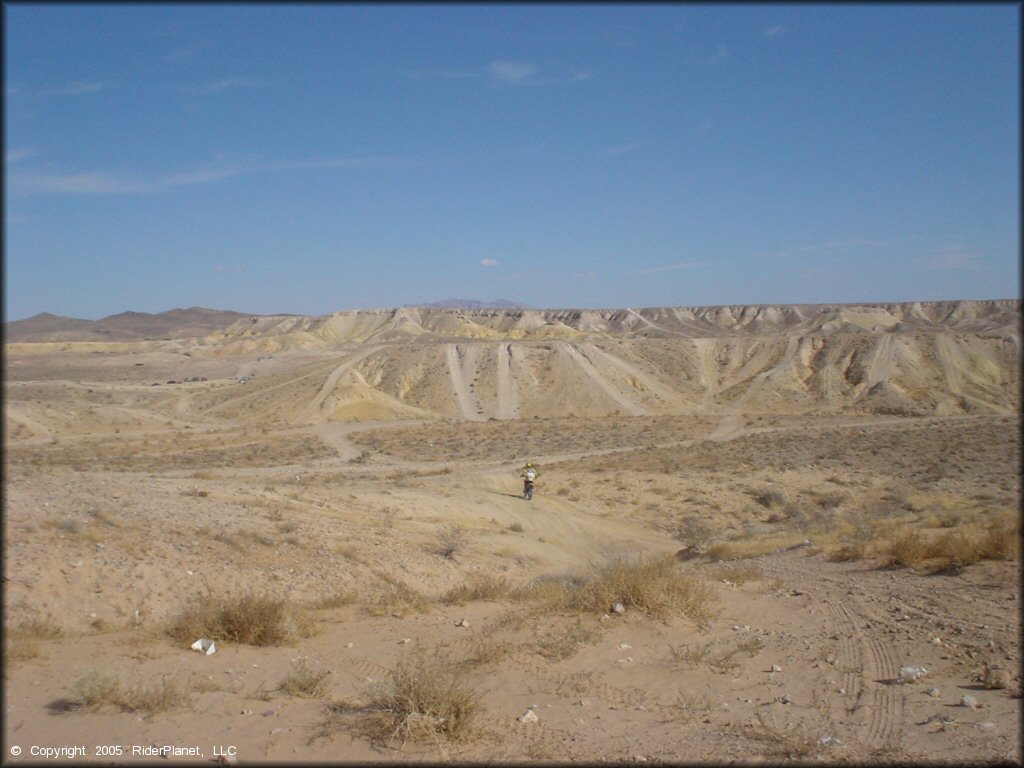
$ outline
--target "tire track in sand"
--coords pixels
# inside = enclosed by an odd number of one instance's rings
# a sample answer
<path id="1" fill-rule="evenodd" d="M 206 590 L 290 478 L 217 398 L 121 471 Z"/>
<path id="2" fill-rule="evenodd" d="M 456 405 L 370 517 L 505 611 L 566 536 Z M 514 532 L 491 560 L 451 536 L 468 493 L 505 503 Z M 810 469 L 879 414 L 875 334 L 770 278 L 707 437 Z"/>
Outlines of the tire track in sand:
<path id="1" fill-rule="evenodd" d="M 453 391 L 455 395 L 459 414 L 463 419 L 471 421 L 484 421 L 480 404 L 471 394 L 467 383 L 469 377 L 463 368 L 461 359 L 463 355 L 457 344 L 448 344 L 446 348 L 446 359 Z M 469 354 L 472 350 L 466 352 L 467 364 L 475 364 L 475 355 Z"/>
<path id="2" fill-rule="evenodd" d="M 501 420 L 508 420 L 517 418 L 519 414 L 518 395 L 512 376 L 513 356 L 511 343 L 498 344 L 496 351 L 497 359 L 497 418 Z"/>
<path id="3" fill-rule="evenodd" d="M 842 602 L 826 601 L 839 638 L 839 662 L 844 674 L 844 699 L 848 713 L 864 706 L 863 699 L 867 698 L 867 722 L 862 731 L 861 741 L 868 750 L 877 751 L 890 747 L 899 739 L 903 721 L 903 695 L 897 686 L 898 664 L 893 650 L 884 640 L 867 636 L 860 628 L 867 617 L 861 615 Z"/>

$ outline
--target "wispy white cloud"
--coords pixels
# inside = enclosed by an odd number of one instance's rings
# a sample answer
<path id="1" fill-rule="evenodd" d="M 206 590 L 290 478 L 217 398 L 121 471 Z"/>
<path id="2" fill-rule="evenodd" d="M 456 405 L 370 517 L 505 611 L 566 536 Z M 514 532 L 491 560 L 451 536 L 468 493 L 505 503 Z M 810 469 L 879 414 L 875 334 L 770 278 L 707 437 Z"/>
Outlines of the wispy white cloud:
<path id="1" fill-rule="evenodd" d="M 215 80 L 194 86 L 185 86 L 181 89 L 187 93 L 198 94 L 215 94 L 230 90 L 249 89 L 260 89 L 272 86 L 272 81 L 254 78 L 235 77 Z"/>
<path id="2" fill-rule="evenodd" d="M 490 258 L 483 258 L 480 262 L 483 266 L 488 267 L 496 267 L 500 265 L 500 261 Z"/>
<path id="3" fill-rule="evenodd" d="M 708 64 L 715 65 L 726 63 L 732 59 L 732 55 L 728 48 L 724 45 L 720 44 L 716 48 L 714 53 L 708 60 Z"/>
<path id="4" fill-rule="evenodd" d="M 218 264 L 213 267 L 213 272 L 221 274 L 228 273 L 240 273 L 244 271 L 244 268 L 240 266 L 231 266 L 222 264 Z"/>
<path id="5" fill-rule="evenodd" d="M 638 275 L 654 274 L 695 268 L 703 265 L 703 262 L 687 261 L 679 262 L 673 264 L 632 271 L 627 274 Z"/>
<path id="6" fill-rule="evenodd" d="M 586 70 L 567 70 L 559 74 L 542 74 L 540 67 L 534 63 L 508 60 L 495 60 L 483 68 L 463 69 L 439 68 L 401 68 L 397 70 L 399 76 L 408 79 L 422 81 L 437 79 L 450 80 L 482 80 L 495 87 L 506 86 L 545 86 L 571 84 L 585 82 L 593 77 L 592 73 Z"/>
<path id="7" fill-rule="evenodd" d="M 611 156 L 623 154 L 654 145 L 656 142 L 652 140 L 642 140 L 627 143 L 606 149 L 598 154 L 601 156 Z"/>
<path id="8" fill-rule="evenodd" d="M 777 24 L 762 30 L 762 35 L 766 37 L 777 37 L 783 35 L 787 30 L 782 24 Z"/>
<path id="9" fill-rule="evenodd" d="M 154 177 L 136 177 L 100 172 L 73 174 L 35 173 L 18 172 L 8 175 L 8 189 L 11 194 L 52 194 L 57 195 L 151 193 L 168 188 L 219 183 L 243 176 L 262 173 L 386 167 L 402 163 L 400 158 L 380 157 L 325 158 L 320 159 L 270 162 L 247 162 L 219 165 L 213 164 Z"/>
<path id="10" fill-rule="evenodd" d="M 952 247 L 918 258 L 919 263 L 928 269 L 937 270 L 970 270 L 982 268 L 984 264 L 980 256 L 968 248 Z"/>
<path id="11" fill-rule="evenodd" d="M 29 147 L 21 147 L 8 149 L 5 154 L 5 164 L 11 165 L 35 158 L 40 154 L 37 149 Z"/>
<path id="12" fill-rule="evenodd" d="M 856 238 L 845 240 L 831 240 L 806 245 L 781 251 L 779 255 L 787 255 L 797 253 L 815 253 L 847 251 L 855 249 L 876 248 L 887 245 L 886 241 L 866 238 Z"/>
<path id="13" fill-rule="evenodd" d="M 11 193 L 71 195 L 82 194 L 105 194 L 130 193 L 146 191 L 146 185 L 137 181 L 100 172 L 95 173 L 65 174 L 18 173 L 8 175 L 8 188 Z"/>
<path id="14" fill-rule="evenodd" d="M 76 81 L 63 86 L 47 89 L 43 92 L 48 95 L 65 96 L 74 96 L 90 94 L 99 92 L 105 89 L 107 85 L 99 81 Z"/>
<path id="15" fill-rule="evenodd" d="M 522 85 L 530 82 L 538 72 L 538 67 L 530 63 L 510 61 L 494 61 L 489 66 L 488 70 L 493 81 L 499 83 L 509 85 Z"/>
<path id="16" fill-rule="evenodd" d="M 449 69 L 416 69 L 400 68 L 397 73 L 403 78 L 415 80 L 446 79 L 479 79 L 484 74 L 480 71 Z"/>

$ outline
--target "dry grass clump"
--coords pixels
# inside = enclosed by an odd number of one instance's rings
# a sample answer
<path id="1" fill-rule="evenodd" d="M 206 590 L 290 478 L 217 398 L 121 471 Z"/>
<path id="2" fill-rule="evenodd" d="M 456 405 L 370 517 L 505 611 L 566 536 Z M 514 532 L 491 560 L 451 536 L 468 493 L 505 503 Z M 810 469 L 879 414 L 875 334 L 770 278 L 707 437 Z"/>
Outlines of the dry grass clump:
<path id="1" fill-rule="evenodd" d="M 470 669 L 499 662 L 506 658 L 516 651 L 517 646 L 512 642 L 491 637 L 477 637 L 469 641 L 469 654 L 460 662 L 463 667 Z"/>
<path id="2" fill-rule="evenodd" d="M 513 596 L 516 590 L 505 578 L 487 575 L 472 574 L 466 583 L 450 590 L 440 597 L 440 603 L 447 605 L 462 605 L 468 602 L 481 601 L 494 601 Z"/>
<path id="3" fill-rule="evenodd" d="M 260 594 L 251 593 L 232 599 L 217 599 L 207 596 L 201 598 L 172 621 L 167 628 L 167 634 L 175 641 L 191 643 L 200 638 L 258 646 L 272 646 L 286 644 L 312 633 L 312 626 L 304 614 L 290 607 L 285 601 Z"/>
<path id="4" fill-rule="evenodd" d="M 467 537 L 459 526 L 452 524 L 438 534 L 438 542 L 432 551 L 437 554 L 447 559 L 454 559 L 455 555 L 463 550 L 467 544 Z"/>
<path id="5" fill-rule="evenodd" d="M 780 725 L 759 710 L 756 714 L 759 724 L 751 736 L 765 746 L 764 756 L 793 759 L 808 759 L 816 757 L 826 748 L 816 730 L 803 721 L 793 724 Z"/>
<path id="6" fill-rule="evenodd" d="M 701 624 L 710 618 L 713 596 L 707 582 L 683 573 L 674 557 L 661 557 L 634 561 L 618 560 L 588 573 L 573 576 L 562 581 L 536 585 L 533 594 L 546 599 L 556 608 L 583 611 L 607 612 L 619 601 L 628 609 L 636 609 L 653 618 L 664 620 L 679 615 Z"/>
<path id="7" fill-rule="evenodd" d="M 578 618 L 574 624 L 561 630 L 547 634 L 540 638 L 536 647 L 537 652 L 543 657 L 552 661 L 562 661 L 572 657 L 582 648 L 594 641 L 599 636 L 599 630 L 592 626 L 585 626 Z"/>
<path id="8" fill-rule="evenodd" d="M 867 553 L 867 543 L 862 540 L 853 540 L 844 543 L 836 549 L 829 552 L 828 559 L 833 562 L 848 562 L 863 559 Z"/>
<path id="9" fill-rule="evenodd" d="M 42 657 L 44 653 L 38 641 L 54 640 L 62 637 L 64 633 L 63 629 L 50 617 L 26 620 L 4 631 L 3 655 L 5 663 L 19 662 Z"/>
<path id="10" fill-rule="evenodd" d="M 941 533 L 930 532 L 919 529 L 904 529 L 897 532 L 882 546 L 883 567 L 929 567 L 939 572 L 956 571 L 982 560 L 997 560 L 1018 559 L 1020 554 L 1019 525 L 1016 520 L 1008 516 L 987 521 L 984 525 L 979 522 L 963 524 L 954 529 L 942 529 Z"/>
<path id="11" fill-rule="evenodd" d="M 740 663 L 735 657 L 740 654 L 745 654 L 752 658 L 756 656 L 766 645 L 761 638 L 753 637 L 737 643 L 734 647 L 725 649 L 721 654 L 712 654 L 713 641 L 707 643 L 702 646 L 690 646 L 686 644 L 678 647 L 669 645 L 670 659 L 675 666 L 692 669 L 701 664 L 705 664 L 717 673 L 723 674 L 736 672 L 740 667 Z"/>
<path id="12" fill-rule="evenodd" d="M 353 605 L 359 602 L 359 596 L 357 592 L 353 590 L 338 590 L 315 600 L 312 605 L 313 609 L 323 610 L 339 608 Z"/>
<path id="13" fill-rule="evenodd" d="M 724 561 L 756 557 L 800 544 L 805 540 L 803 533 L 797 532 L 781 532 L 776 534 L 726 541 L 716 542 L 706 548 L 705 555 L 712 561 Z"/>
<path id="14" fill-rule="evenodd" d="M 329 680 L 330 670 L 314 669 L 308 665 L 307 660 L 304 658 L 293 664 L 292 672 L 279 684 L 278 689 L 290 695 L 308 698 L 321 697 L 326 691 Z"/>
<path id="15" fill-rule="evenodd" d="M 150 714 L 166 711 L 184 705 L 188 699 L 168 674 L 152 684 L 136 683 L 127 686 L 114 674 L 93 671 L 76 681 L 74 688 L 78 706 L 90 711 L 95 711 L 111 706 L 125 712 L 144 712 Z"/>
<path id="16" fill-rule="evenodd" d="M 365 603 L 365 608 L 368 613 L 375 616 L 393 615 L 404 616 L 410 613 L 420 613 L 430 609 L 431 601 L 427 596 L 403 582 L 382 574 L 378 574 L 384 581 L 383 586 L 374 592 L 371 599 Z"/>
<path id="17" fill-rule="evenodd" d="M 25 620 L 7 631 L 7 638 L 19 638 L 39 640 L 53 640 L 64 636 L 64 629 L 50 617 Z"/>
<path id="18" fill-rule="evenodd" d="M 386 680 L 372 684 L 366 693 L 367 701 L 359 707 L 337 702 L 331 708 L 331 714 L 338 715 L 354 711 L 367 715 L 364 725 L 367 734 L 375 741 L 388 743 L 397 740 L 404 744 L 408 740 L 439 740 L 464 741 L 476 734 L 478 717 L 481 709 L 479 694 L 448 669 L 443 659 L 417 654 L 399 663 Z"/>

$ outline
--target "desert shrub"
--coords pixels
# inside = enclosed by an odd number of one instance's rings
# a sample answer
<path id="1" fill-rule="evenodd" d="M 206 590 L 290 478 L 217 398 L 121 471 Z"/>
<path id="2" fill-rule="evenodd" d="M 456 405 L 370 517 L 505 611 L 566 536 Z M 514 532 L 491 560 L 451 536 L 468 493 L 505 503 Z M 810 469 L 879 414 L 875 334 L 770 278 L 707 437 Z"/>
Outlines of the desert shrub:
<path id="1" fill-rule="evenodd" d="M 476 723 L 480 710 L 480 696 L 469 686 L 463 683 L 445 664 L 444 659 L 417 654 L 399 663 L 386 680 L 371 685 L 366 694 L 366 703 L 358 708 L 342 703 L 331 706 L 337 713 L 354 710 L 368 715 L 367 729 L 371 737 L 378 741 L 435 739 L 440 738 L 461 741 L 471 737 L 476 731 Z"/>
<path id="2" fill-rule="evenodd" d="M 279 690 L 294 696 L 311 698 L 323 695 L 326 690 L 330 673 L 329 670 L 311 668 L 304 657 L 296 663 L 293 662 L 293 671 L 279 684 Z"/>
<path id="3" fill-rule="evenodd" d="M 452 525 L 439 533 L 438 542 L 433 552 L 447 559 L 454 559 L 455 555 L 465 547 L 467 540 L 465 535 L 461 528 L 456 525 Z"/>
<path id="4" fill-rule="evenodd" d="M 672 533 L 675 538 L 682 543 L 691 546 L 705 546 L 712 536 L 714 532 L 710 525 L 695 515 L 691 514 L 682 517 L 674 523 Z"/>
<path id="5" fill-rule="evenodd" d="M 595 570 L 557 582 L 535 585 L 535 594 L 544 594 L 559 607 L 572 610 L 606 612 L 619 601 L 627 608 L 634 608 L 653 618 L 666 619 L 675 616 L 682 616 L 697 622 L 703 622 L 710 618 L 713 596 L 706 582 L 696 577 L 683 574 L 677 561 L 672 556 L 634 561 L 618 560 Z"/>
<path id="6" fill-rule="evenodd" d="M 816 505 L 823 510 L 828 511 L 836 509 L 851 498 L 849 493 L 844 491 L 828 490 L 811 493 L 812 497 Z"/>
<path id="7" fill-rule="evenodd" d="M 403 582 L 381 574 L 384 584 L 374 591 L 372 599 L 366 603 L 366 609 L 370 614 L 379 616 L 396 614 L 403 616 L 411 612 L 422 612 L 427 610 L 431 603 L 427 596 Z"/>
<path id="8" fill-rule="evenodd" d="M 45 618 L 36 618 L 25 620 L 11 628 L 7 633 L 8 637 L 38 640 L 53 640 L 64 636 L 64 630 L 54 619 L 47 617 Z"/>
<path id="9" fill-rule="evenodd" d="M 313 602 L 312 607 L 316 609 L 330 609 L 343 607 L 353 605 L 357 603 L 359 599 L 358 593 L 354 591 L 339 590 L 319 598 Z"/>
<path id="10" fill-rule="evenodd" d="M 980 542 L 980 556 L 984 559 L 1000 560 L 1009 559 L 1020 559 L 1020 525 L 1015 513 L 1009 513 L 1002 518 L 990 521 L 987 525 Z"/>
<path id="11" fill-rule="evenodd" d="M 787 500 L 786 495 L 782 492 L 773 488 L 765 488 L 748 491 L 748 493 L 757 503 L 766 508 L 781 507 Z"/>
<path id="12" fill-rule="evenodd" d="M 578 618 L 574 624 L 559 631 L 549 633 L 540 638 L 537 645 L 537 652 L 543 657 L 553 661 L 562 661 L 575 655 L 579 649 L 594 641 L 598 634 L 598 630 L 593 627 L 584 626 Z"/>
<path id="13" fill-rule="evenodd" d="M 39 658 L 44 655 L 39 641 L 56 639 L 64 635 L 63 629 L 51 618 L 37 618 L 26 620 L 4 631 L 3 656 L 5 663 L 10 663 Z"/>
<path id="14" fill-rule="evenodd" d="M 456 604 L 464 604 L 468 602 L 490 600 L 496 600 L 510 596 L 515 591 L 512 585 L 504 578 L 477 574 L 473 574 L 464 584 L 450 590 L 440 597 L 440 602 L 447 605 Z"/>
<path id="15" fill-rule="evenodd" d="M 468 655 L 459 663 L 464 667 L 470 669 L 500 661 L 509 656 L 516 648 L 515 644 L 509 641 L 504 641 L 490 637 L 476 637 L 470 641 Z"/>
<path id="16" fill-rule="evenodd" d="M 217 599 L 207 596 L 201 598 L 170 623 L 167 629 L 168 636 L 177 641 L 191 643 L 200 638 L 258 646 L 271 646 L 285 644 L 311 634 L 311 626 L 303 614 L 289 606 L 285 601 L 264 595 L 250 593 L 234 599 Z"/>
<path id="17" fill-rule="evenodd" d="M 818 756 L 826 747 L 820 736 L 821 726 L 813 727 L 806 722 L 800 721 L 796 723 L 788 722 L 784 725 L 780 725 L 761 710 L 757 710 L 758 727 L 749 735 L 764 745 L 764 756 L 769 757 L 795 759 L 808 759 Z"/>
<path id="18" fill-rule="evenodd" d="M 111 706 L 125 712 L 143 712 L 151 714 L 169 710 L 183 705 L 188 699 L 169 676 L 165 676 L 158 681 L 150 684 L 137 683 L 127 686 L 121 682 L 117 675 L 92 671 L 76 681 L 74 688 L 79 706 L 91 711 L 97 711 L 107 706 Z"/>
<path id="19" fill-rule="evenodd" d="M 883 564 L 888 567 L 915 567 L 932 554 L 932 549 L 920 530 L 904 528 L 896 532 L 885 547 Z"/>
<path id="20" fill-rule="evenodd" d="M 828 555 L 828 559 L 833 562 L 843 562 L 854 561 L 862 559 L 866 556 L 867 548 L 865 541 L 861 540 L 851 540 L 841 545 L 836 549 L 830 551 Z"/>
<path id="21" fill-rule="evenodd" d="M 749 558 L 755 557 L 799 544 L 805 539 L 802 533 L 783 532 L 764 536 L 754 536 L 743 539 L 716 542 L 705 549 L 705 554 L 712 562 Z"/>

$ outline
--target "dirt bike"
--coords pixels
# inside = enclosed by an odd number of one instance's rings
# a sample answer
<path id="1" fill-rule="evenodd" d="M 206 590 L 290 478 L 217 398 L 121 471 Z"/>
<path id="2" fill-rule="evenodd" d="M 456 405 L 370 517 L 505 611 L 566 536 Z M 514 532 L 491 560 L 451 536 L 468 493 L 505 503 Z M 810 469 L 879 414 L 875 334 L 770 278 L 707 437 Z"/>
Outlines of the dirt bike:
<path id="1" fill-rule="evenodd" d="M 524 479 L 524 485 L 523 498 L 527 500 L 531 500 L 533 496 L 534 490 L 534 481 L 529 479 Z"/>

